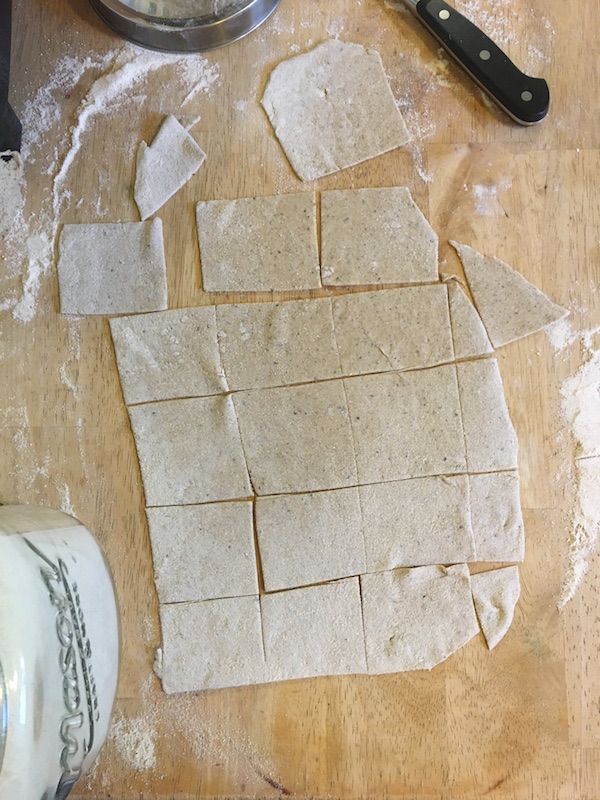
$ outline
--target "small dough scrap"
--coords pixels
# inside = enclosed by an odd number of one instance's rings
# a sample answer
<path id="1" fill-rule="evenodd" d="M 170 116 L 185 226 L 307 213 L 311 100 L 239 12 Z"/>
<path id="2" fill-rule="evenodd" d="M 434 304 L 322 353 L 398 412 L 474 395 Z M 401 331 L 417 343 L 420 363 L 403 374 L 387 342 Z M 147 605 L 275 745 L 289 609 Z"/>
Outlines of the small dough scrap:
<path id="1" fill-rule="evenodd" d="M 512 623 L 516 604 L 520 595 L 519 569 L 516 565 L 505 568 L 477 574 L 471 576 L 471 585 L 475 607 L 480 624 L 489 649 L 492 650 L 506 634 Z"/>
<path id="2" fill-rule="evenodd" d="M 438 280 L 438 237 L 412 198 L 407 187 L 390 187 L 324 191 L 321 196 L 322 280 L 324 285 L 351 285 L 397 283 L 424 283 Z"/>
<path id="3" fill-rule="evenodd" d="M 298 587 L 357 575 L 366 571 L 365 555 L 358 490 L 353 488 L 306 494 L 256 498 L 256 527 L 264 585 L 267 592 Z"/>
<path id="4" fill-rule="evenodd" d="M 60 296 L 60 309 L 63 314 L 98 315 L 137 313 L 167 309 L 167 288 L 162 226 L 160 218 L 148 222 L 95 224 L 64 224 L 59 237 L 58 273 Z"/>
<path id="5" fill-rule="evenodd" d="M 260 495 L 308 492 L 356 485 L 357 479 L 351 429 L 342 380 L 293 387 L 246 391 L 232 395 L 254 492 Z"/>
<path id="6" fill-rule="evenodd" d="M 332 298 L 335 334 L 344 375 L 371 373 L 429 367 L 454 360 L 450 326 L 447 289 L 444 284 L 356 293 Z"/>
<path id="7" fill-rule="evenodd" d="M 0 151 L 0 236 L 6 234 L 12 227 L 23 206 L 24 200 L 21 188 L 23 177 L 23 162 L 18 152 L 12 151 Z"/>
<path id="8" fill-rule="evenodd" d="M 263 682 L 267 679 L 263 648 L 259 599 L 257 596 L 209 600 L 204 602 L 167 604 L 159 606 L 163 645 L 162 663 L 160 673 L 163 689 L 168 694 L 245 685 Z"/>
<path id="9" fill-rule="evenodd" d="M 203 600 L 259 594 L 254 538 L 252 502 L 244 501 L 188 506 L 177 506 L 147 509 L 155 578 L 159 601 L 165 603 Z"/>
<path id="10" fill-rule="evenodd" d="M 128 410 L 135 439 L 145 492 L 147 506 L 158 506 L 192 504 L 250 497 L 251 489 L 233 404 L 230 396 L 220 396 L 215 398 L 183 399 L 131 406 Z"/>
<path id="11" fill-rule="evenodd" d="M 285 60 L 272 71 L 261 102 L 273 126 L 275 134 L 296 174 L 304 181 L 311 181 L 375 157 L 405 144 L 410 138 L 388 83 L 379 54 L 373 50 L 366 50 L 361 45 L 332 39 L 320 44 L 308 52 Z"/>
<path id="12" fill-rule="evenodd" d="M 455 365 L 446 365 L 426 370 L 401 373 L 389 373 L 344 379 L 355 445 L 359 484 L 367 484 L 433 475 L 466 472 L 465 452 Z"/>
<path id="13" fill-rule="evenodd" d="M 164 121 L 150 146 L 144 141 L 140 143 L 137 153 L 134 198 L 139 210 L 141 219 L 145 220 L 152 215 L 160 208 L 191 178 L 204 162 L 206 155 L 187 131 L 174 116 L 168 115 Z"/>
<path id="14" fill-rule="evenodd" d="M 321 287 L 316 225 L 316 193 L 303 192 L 293 194 L 227 200 L 205 201 L 197 203 L 196 215 L 204 291 L 248 291 L 246 292 L 298 290 Z"/>
<path id="15" fill-rule="evenodd" d="M 474 302 L 486 328 L 493 346 L 496 348 L 529 335 L 567 316 L 569 311 L 552 302 L 547 296 L 508 265 L 495 257 L 486 257 L 467 245 L 451 242 L 459 254 Z"/>
<path id="16" fill-rule="evenodd" d="M 110 318 L 110 326 L 125 403 L 129 404 L 186 397 L 210 396 L 226 392 L 228 388 L 223 372 L 217 340 L 215 306 L 172 310 L 150 314 Z"/>
<path id="17" fill-rule="evenodd" d="M 231 390 L 273 387 L 298 383 L 310 382 L 341 376 L 341 366 L 334 338 L 331 299 L 320 299 L 267 303 L 225 304 L 217 306 L 218 339 L 225 371 Z"/>
<path id="18" fill-rule="evenodd" d="M 473 603 L 468 568 L 464 563 L 446 568 L 441 566 L 428 566 L 412 569 L 397 569 L 393 571 L 360 576 L 361 583 L 368 670 L 374 674 L 426 669 L 430 670 L 470 641 L 480 631 Z"/>
<path id="19" fill-rule="evenodd" d="M 284 680 L 322 675 L 331 675 L 365 673 L 366 667 L 359 578 L 355 577 L 331 583 L 262 595 L 261 603 L 265 650 L 269 680 Z"/>
<path id="20" fill-rule="evenodd" d="M 461 363 L 457 365 L 468 468 L 468 472 L 487 472 L 516 469 L 518 465 L 518 440 L 507 409 L 501 376 L 496 358 Z"/>
<path id="21" fill-rule="evenodd" d="M 485 328 L 477 311 L 468 298 L 465 292 L 455 280 L 449 280 L 447 284 L 448 288 L 450 313 L 455 359 L 463 359 L 490 354 L 494 351 Z"/>
<path id="22" fill-rule="evenodd" d="M 466 475 L 449 477 L 430 477 L 364 486 L 359 487 L 368 572 L 378 572 L 402 566 L 416 566 L 461 563 L 474 560 L 475 551 L 469 511 L 468 481 Z"/>
<path id="23" fill-rule="evenodd" d="M 517 471 L 469 475 L 471 522 L 475 544 L 476 560 L 482 562 L 520 562 L 524 561 L 525 538 L 519 491 L 519 479 Z"/>

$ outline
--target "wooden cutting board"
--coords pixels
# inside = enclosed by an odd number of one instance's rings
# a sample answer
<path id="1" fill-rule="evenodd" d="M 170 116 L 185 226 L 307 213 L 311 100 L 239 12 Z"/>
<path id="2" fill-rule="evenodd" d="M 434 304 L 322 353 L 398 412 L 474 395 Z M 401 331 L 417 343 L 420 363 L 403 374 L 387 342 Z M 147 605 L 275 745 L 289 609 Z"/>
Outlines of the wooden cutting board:
<path id="1" fill-rule="evenodd" d="M 49 254 L 58 223 L 136 220 L 131 194 L 135 149 L 141 139 L 151 140 L 165 114 L 173 113 L 187 124 L 199 117 L 191 133 L 209 156 L 198 174 L 163 208 L 170 308 L 207 303 L 214 299 L 202 292 L 193 214 L 195 200 L 333 188 L 406 185 L 440 236 L 441 270 L 461 273 L 447 239 L 458 239 L 510 263 L 571 312 L 574 332 L 599 325 L 600 129 L 598 37 L 600 5 L 584 1 L 528 0 L 466 2 L 466 8 L 524 69 L 548 79 L 552 97 L 550 115 L 539 127 L 521 129 L 492 108 L 407 12 L 397 13 L 378 0 L 282 1 L 277 13 L 260 29 L 241 42 L 208 54 L 201 74 L 206 86 L 180 105 L 189 91 L 182 65 L 150 70 L 98 114 L 90 113 L 71 164 L 53 193 L 60 213 L 54 214 L 52 180 L 70 147 L 76 109 L 123 45 L 84 2 L 32 0 L 14 7 L 12 104 L 25 123 L 30 155 L 26 173 L 29 235 L 3 246 L 0 279 L 0 501 L 50 505 L 71 511 L 98 535 L 113 568 L 122 614 L 123 654 L 114 732 L 91 776 L 78 785 L 75 797 L 94 798 L 320 797 L 471 798 L 596 798 L 600 796 L 600 670 L 598 656 L 598 556 L 594 557 L 580 591 L 561 616 L 555 606 L 567 565 L 571 513 L 574 501 L 573 442 L 559 411 L 560 383 L 580 366 L 580 346 L 556 352 L 543 332 L 499 351 L 499 360 L 509 406 L 520 441 L 520 470 L 528 549 L 521 573 L 522 593 L 511 632 L 491 655 L 480 637 L 430 673 L 316 679 L 166 698 L 151 668 L 160 637 L 141 481 L 105 318 L 62 319 L 59 315 L 55 267 L 47 254 L 25 267 L 19 259 L 30 248 Z M 333 35 L 378 49 L 413 138 L 411 145 L 306 187 L 294 176 L 258 103 L 269 71 L 278 61 Z"/>

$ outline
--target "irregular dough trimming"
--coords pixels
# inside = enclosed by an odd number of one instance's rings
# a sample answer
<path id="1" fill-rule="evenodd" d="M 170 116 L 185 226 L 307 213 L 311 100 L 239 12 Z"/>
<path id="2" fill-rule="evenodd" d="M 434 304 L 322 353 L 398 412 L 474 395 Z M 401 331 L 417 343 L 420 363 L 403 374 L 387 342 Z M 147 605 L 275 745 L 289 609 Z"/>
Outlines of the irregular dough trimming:
<path id="1" fill-rule="evenodd" d="M 324 191 L 321 195 L 322 285 L 351 285 L 391 283 L 420 283 L 438 280 L 438 237 L 412 198 L 407 187 L 389 187 Z"/>
<path id="2" fill-rule="evenodd" d="M 168 115 L 164 121 L 150 146 L 144 140 L 139 144 L 136 160 L 136 173 L 134 189 L 134 199 L 138 207 L 141 219 L 145 220 L 152 215 L 186 183 L 204 162 L 206 155 L 187 131 L 174 116 Z"/>
<path id="3" fill-rule="evenodd" d="M 495 257 L 486 257 L 467 245 L 451 242 L 459 254 L 474 302 L 495 348 L 524 337 L 541 329 L 566 316 L 568 311 L 554 303 L 547 296 L 508 265 Z"/>
<path id="4" fill-rule="evenodd" d="M 487 333 L 477 311 L 468 298 L 465 292 L 455 280 L 449 279 L 447 283 L 449 295 L 449 303 L 451 324 L 455 359 L 462 359 L 490 354 L 494 352 Z"/>
<path id="5" fill-rule="evenodd" d="M 504 636 L 512 624 L 516 604 L 520 594 L 519 570 L 517 566 L 512 566 L 471 576 L 471 585 L 475 607 L 482 631 L 490 650 L 494 648 Z"/>
<path id="6" fill-rule="evenodd" d="M 273 126 L 276 135 L 293 169 L 302 180 L 311 181 L 382 154 L 406 143 L 409 135 L 387 81 L 380 55 L 374 50 L 367 51 L 360 45 L 332 39 L 320 44 L 308 52 L 282 61 L 271 73 L 261 102 Z"/>

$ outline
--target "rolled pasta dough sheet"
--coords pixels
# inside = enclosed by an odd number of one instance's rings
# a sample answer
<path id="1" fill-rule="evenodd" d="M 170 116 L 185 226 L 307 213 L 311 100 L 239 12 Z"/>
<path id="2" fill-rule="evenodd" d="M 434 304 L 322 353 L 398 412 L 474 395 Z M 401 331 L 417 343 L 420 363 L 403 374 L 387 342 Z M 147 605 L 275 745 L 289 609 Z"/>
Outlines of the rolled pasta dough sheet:
<path id="1" fill-rule="evenodd" d="M 355 577 L 345 580 L 270 594 L 265 594 L 260 597 L 267 669 L 269 680 L 283 680 L 316 676 L 361 673 L 366 672 L 366 665 L 359 579 Z"/>
<path id="2" fill-rule="evenodd" d="M 215 306 L 180 309 L 141 315 L 113 318 L 109 322 L 117 360 L 121 386 L 126 404 L 179 398 L 208 396 L 224 393 L 228 388 L 222 368 L 217 338 Z"/>
<path id="3" fill-rule="evenodd" d="M 358 488 L 343 489 L 305 494 L 256 498 L 256 527 L 265 591 L 273 591 L 319 583 L 360 574 L 366 570 L 365 555 Z"/>
<path id="4" fill-rule="evenodd" d="M 146 506 L 154 506 L 192 504 L 250 497 L 251 489 L 233 405 L 230 396 L 220 396 L 215 398 L 183 399 L 131 406 L 128 410 L 136 443 L 146 498 Z"/>
<path id="5" fill-rule="evenodd" d="M 344 376 L 349 375 L 429 367 L 454 360 L 450 326 L 447 289 L 445 285 L 436 285 L 355 293 L 332 298 L 335 335 Z"/>
<path id="6" fill-rule="evenodd" d="M 386 571 L 397 567 L 460 563 L 474 560 L 475 552 L 469 509 L 468 482 L 466 475 L 447 477 L 429 477 L 363 486 L 359 487 L 368 572 Z"/>
<path id="7" fill-rule="evenodd" d="M 155 579 L 160 603 L 168 603 L 202 600 L 259 594 L 251 502 L 244 501 L 187 506 L 176 506 L 147 509 Z"/>
<path id="8" fill-rule="evenodd" d="M 472 599 L 469 573 L 465 563 L 446 568 L 441 566 L 428 566 L 411 569 L 397 569 L 392 571 L 360 576 L 361 584 L 368 670 L 372 674 L 425 669 L 429 670 L 449 657 L 480 631 Z"/>

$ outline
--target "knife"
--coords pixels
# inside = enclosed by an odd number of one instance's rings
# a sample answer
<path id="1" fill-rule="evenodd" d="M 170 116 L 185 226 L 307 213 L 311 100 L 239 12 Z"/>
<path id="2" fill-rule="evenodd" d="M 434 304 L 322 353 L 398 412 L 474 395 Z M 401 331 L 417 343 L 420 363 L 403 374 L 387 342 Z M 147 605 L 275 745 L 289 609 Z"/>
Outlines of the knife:
<path id="1" fill-rule="evenodd" d="M 21 124 L 8 101 L 11 40 L 11 0 L 0 0 L 0 152 L 9 151 L 16 151 L 20 149 L 21 141 Z"/>
<path id="2" fill-rule="evenodd" d="M 457 62 L 490 97 L 493 101 L 515 121 L 523 125 L 531 125 L 541 121 L 546 115 L 549 105 L 549 89 L 545 80 L 531 77 L 521 72 L 502 50 L 478 27 L 443 0 L 403 0 L 404 5 L 417 17 Z"/>

